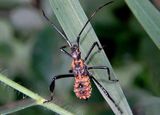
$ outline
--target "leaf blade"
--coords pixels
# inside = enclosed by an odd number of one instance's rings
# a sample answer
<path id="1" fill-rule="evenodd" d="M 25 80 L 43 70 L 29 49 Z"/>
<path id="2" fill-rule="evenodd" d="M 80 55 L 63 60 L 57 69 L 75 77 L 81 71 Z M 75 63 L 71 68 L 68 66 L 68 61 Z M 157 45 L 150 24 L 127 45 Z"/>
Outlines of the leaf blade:
<path id="1" fill-rule="evenodd" d="M 159 38 L 160 32 L 160 14 L 159 12 L 153 5 L 150 1 L 142 0 L 125 0 L 127 4 L 130 8 L 133 13 L 143 27 L 148 34 L 159 49 L 160 49 L 160 36 Z"/>

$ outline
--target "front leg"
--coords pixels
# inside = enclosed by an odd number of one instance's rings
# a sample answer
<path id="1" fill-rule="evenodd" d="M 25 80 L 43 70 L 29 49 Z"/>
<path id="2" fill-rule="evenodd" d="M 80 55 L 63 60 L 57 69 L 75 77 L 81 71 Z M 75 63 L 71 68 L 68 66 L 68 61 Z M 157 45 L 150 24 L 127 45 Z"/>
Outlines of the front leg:
<path id="1" fill-rule="evenodd" d="M 74 77 L 74 74 L 62 74 L 64 75 L 60 75 L 54 76 L 52 81 L 50 85 L 50 90 L 51 94 L 50 99 L 44 102 L 44 103 L 49 102 L 53 100 L 53 93 L 55 86 L 55 80 L 63 78 Z"/>
<path id="2" fill-rule="evenodd" d="M 94 47 L 97 46 L 99 51 L 102 50 L 102 49 L 98 43 L 99 42 L 94 42 L 88 52 L 85 58 L 84 57 L 84 61 L 86 61 L 93 50 Z"/>
<path id="3" fill-rule="evenodd" d="M 60 51 L 61 51 L 67 55 L 72 58 L 72 57 L 73 56 L 64 49 L 70 46 L 66 45 L 64 47 L 63 45 L 60 49 Z"/>
<path id="4" fill-rule="evenodd" d="M 93 69 L 102 69 L 107 70 L 108 76 L 109 81 L 118 82 L 120 80 L 112 80 L 110 74 L 110 69 L 106 66 L 91 66 L 93 67 L 88 67 L 88 70 Z"/>

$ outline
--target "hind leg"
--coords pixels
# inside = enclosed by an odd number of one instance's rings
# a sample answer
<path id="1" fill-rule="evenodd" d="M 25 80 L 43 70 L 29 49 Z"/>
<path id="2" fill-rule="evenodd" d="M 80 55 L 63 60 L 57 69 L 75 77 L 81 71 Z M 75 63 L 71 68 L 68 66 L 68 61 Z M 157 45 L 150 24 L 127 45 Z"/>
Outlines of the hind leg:
<path id="1" fill-rule="evenodd" d="M 58 79 L 72 77 L 74 77 L 74 74 L 62 74 L 64 75 L 60 75 L 54 76 L 52 81 L 50 85 L 50 90 L 51 94 L 50 99 L 45 101 L 44 103 L 45 103 L 49 102 L 53 100 L 53 93 L 55 86 L 55 81 Z"/>

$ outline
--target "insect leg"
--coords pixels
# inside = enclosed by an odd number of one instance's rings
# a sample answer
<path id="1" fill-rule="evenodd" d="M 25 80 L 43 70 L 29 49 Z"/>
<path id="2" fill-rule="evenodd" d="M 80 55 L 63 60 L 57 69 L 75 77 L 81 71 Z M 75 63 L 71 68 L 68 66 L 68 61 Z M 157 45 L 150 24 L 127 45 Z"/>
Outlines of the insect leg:
<path id="1" fill-rule="evenodd" d="M 93 50 L 94 47 L 97 46 L 99 51 L 102 50 L 102 49 L 98 43 L 99 42 L 94 42 L 88 52 L 85 58 L 84 57 L 84 61 L 86 61 Z"/>
<path id="2" fill-rule="evenodd" d="M 69 73 L 73 73 L 73 70 L 71 69 L 70 68 Z"/>
<path id="3" fill-rule="evenodd" d="M 63 45 L 60 49 L 60 51 L 61 51 L 67 55 L 72 58 L 72 57 L 73 56 L 64 49 L 70 46 L 66 45 L 64 47 Z"/>
<path id="4" fill-rule="evenodd" d="M 113 103 L 117 108 L 120 113 L 122 114 L 123 113 L 121 109 L 116 103 L 115 101 L 104 87 L 92 76 L 89 77 L 91 77 L 91 81 L 92 79 L 102 90 L 105 94 Z"/>
<path id="5" fill-rule="evenodd" d="M 88 67 L 88 70 L 93 69 L 103 69 L 107 70 L 109 81 L 118 82 L 120 80 L 112 80 L 110 74 L 110 69 L 106 66 L 91 66 L 93 67 Z"/>
<path id="6" fill-rule="evenodd" d="M 55 80 L 63 78 L 74 77 L 74 74 L 62 74 L 64 75 L 60 75 L 54 76 L 50 85 L 50 90 L 51 94 L 50 99 L 45 101 L 44 103 L 49 102 L 53 100 L 53 93 L 55 86 Z"/>

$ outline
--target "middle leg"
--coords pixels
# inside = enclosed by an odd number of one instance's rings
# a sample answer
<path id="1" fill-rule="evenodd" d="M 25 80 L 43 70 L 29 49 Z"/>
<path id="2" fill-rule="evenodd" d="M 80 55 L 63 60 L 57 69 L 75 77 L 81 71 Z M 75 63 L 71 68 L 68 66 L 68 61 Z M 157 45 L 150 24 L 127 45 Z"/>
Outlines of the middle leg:
<path id="1" fill-rule="evenodd" d="M 85 58 L 84 57 L 84 61 L 86 61 L 93 50 L 94 47 L 97 46 L 99 51 L 102 50 L 102 49 L 98 43 L 99 42 L 94 42 L 88 52 Z"/>
<path id="2" fill-rule="evenodd" d="M 108 76 L 109 81 L 118 82 L 120 80 L 112 80 L 110 74 L 110 69 L 106 66 L 91 66 L 93 67 L 88 67 L 88 70 L 93 69 L 100 69 L 107 70 Z"/>

